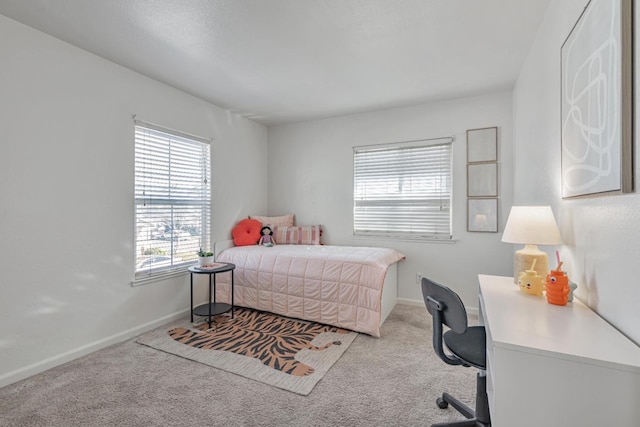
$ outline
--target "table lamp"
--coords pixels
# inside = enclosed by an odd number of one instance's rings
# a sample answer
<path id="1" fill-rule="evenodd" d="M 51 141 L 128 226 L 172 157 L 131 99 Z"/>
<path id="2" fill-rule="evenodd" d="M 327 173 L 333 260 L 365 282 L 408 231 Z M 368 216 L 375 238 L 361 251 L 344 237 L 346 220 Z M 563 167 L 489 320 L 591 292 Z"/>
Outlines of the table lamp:
<path id="1" fill-rule="evenodd" d="M 554 245 L 562 243 L 559 230 L 550 206 L 513 206 L 509 214 L 502 238 L 502 242 L 525 244 L 524 248 L 514 252 L 514 283 L 517 283 L 519 274 L 530 268 L 535 258 L 535 270 L 539 275 L 546 277 L 549 271 L 548 264 L 548 257 L 546 253 L 538 249 L 537 245 Z"/>

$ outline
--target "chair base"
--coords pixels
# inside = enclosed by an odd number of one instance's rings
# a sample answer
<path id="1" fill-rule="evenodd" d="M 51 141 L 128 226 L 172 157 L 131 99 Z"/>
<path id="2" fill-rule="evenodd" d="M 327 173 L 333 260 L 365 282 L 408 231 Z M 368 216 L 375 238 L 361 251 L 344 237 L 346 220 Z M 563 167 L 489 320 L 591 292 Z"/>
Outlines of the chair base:
<path id="1" fill-rule="evenodd" d="M 454 397 L 447 393 L 443 393 L 442 397 L 437 399 L 437 404 L 442 410 L 451 405 L 460 413 L 468 419 L 460 421 L 432 424 L 432 427 L 461 427 L 465 426 L 486 427 L 491 427 L 488 401 L 488 397 L 486 391 L 486 372 L 480 371 L 477 375 L 476 410 L 474 411 Z"/>

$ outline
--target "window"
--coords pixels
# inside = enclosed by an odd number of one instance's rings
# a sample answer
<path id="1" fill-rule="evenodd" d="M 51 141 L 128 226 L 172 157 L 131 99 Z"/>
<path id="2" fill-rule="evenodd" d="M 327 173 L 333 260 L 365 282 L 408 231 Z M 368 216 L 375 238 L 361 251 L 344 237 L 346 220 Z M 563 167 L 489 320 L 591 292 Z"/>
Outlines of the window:
<path id="1" fill-rule="evenodd" d="M 451 239 L 451 194 L 452 188 L 451 155 L 452 138 L 433 139 L 375 146 L 354 147 L 354 234 L 409 238 Z"/>
<path id="2" fill-rule="evenodd" d="M 210 240 L 210 216 L 211 202 L 210 179 L 210 145 L 208 141 L 136 121 L 135 126 L 135 218 L 136 260 L 135 277 L 138 279 L 183 269 L 197 259 L 198 248 L 208 248 Z"/>

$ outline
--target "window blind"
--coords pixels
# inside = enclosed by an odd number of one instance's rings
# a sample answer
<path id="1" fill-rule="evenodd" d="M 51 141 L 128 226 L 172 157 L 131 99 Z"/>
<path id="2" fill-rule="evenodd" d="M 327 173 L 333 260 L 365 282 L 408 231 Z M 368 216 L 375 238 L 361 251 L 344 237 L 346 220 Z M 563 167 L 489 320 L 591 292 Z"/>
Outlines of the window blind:
<path id="1" fill-rule="evenodd" d="M 440 138 L 377 146 L 368 146 L 354 147 L 354 235 L 376 235 L 394 237 L 444 239 L 451 239 L 451 214 L 452 168 L 451 150 L 453 138 Z"/>
<path id="2" fill-rule="evenodd" d="M 204 140 L 135 121 L 135 221 L 136 243 L 136 278 L 183 268 L 197 259 L 198 248 L 208 248 L 210 240 L 210 215 L 211 203 L 210 176 L 210 144 Z"/>

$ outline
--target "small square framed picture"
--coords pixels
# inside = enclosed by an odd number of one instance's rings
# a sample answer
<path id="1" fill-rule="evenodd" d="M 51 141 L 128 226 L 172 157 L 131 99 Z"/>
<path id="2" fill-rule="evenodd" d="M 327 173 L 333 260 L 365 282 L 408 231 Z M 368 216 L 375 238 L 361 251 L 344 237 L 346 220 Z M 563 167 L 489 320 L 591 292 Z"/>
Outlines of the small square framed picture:
<path id="1" fill-rule="evenodd" d="M 498 180 L 497 167 L 497 162 L 491 162 L 487 163 L 483 163 L 467 164 L 467 197 L 497 197 L 498 193 L 497 178 Z"/>
<path id="2" fill-rule="evenodd" d="M 473 129 L 467 130 L 467 163 L 486 162 L 496 162 L 498 153 L 497 148 L 497 127 L 489 127 L 487 128 Z"/>
<path id="3" fill-rule="evenodd" d="M 498 206 L 498 198 L 489 198 L 487 199 L 468 199 L 468 212 L 467 231 L 472 232 L 487 232 L 498 233 L 498 220 L 497 216 Z"/>

